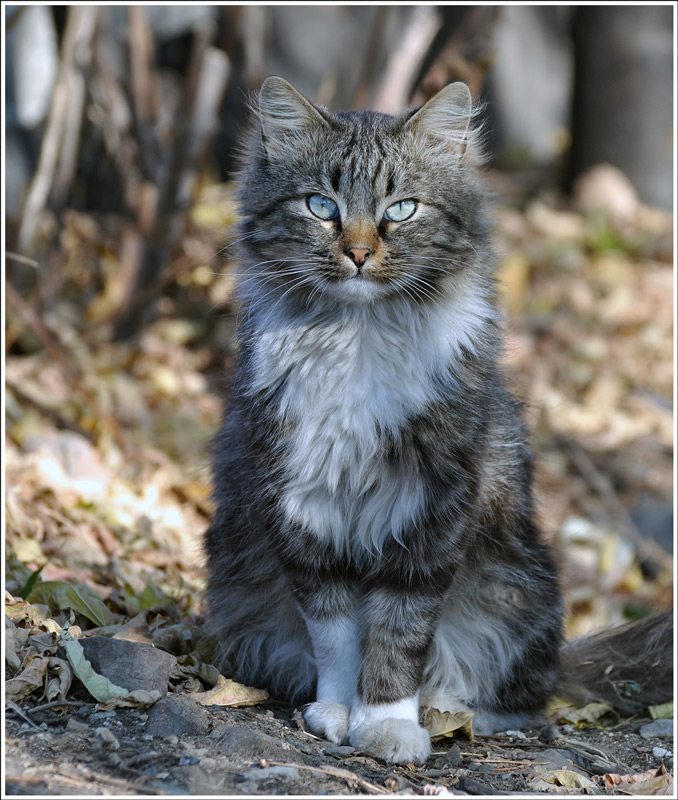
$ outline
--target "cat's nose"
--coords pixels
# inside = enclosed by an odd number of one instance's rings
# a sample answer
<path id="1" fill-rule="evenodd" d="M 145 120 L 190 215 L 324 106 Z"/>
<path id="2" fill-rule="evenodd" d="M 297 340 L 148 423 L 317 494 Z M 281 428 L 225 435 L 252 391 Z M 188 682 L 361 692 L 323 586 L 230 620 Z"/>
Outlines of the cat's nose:
<path id="1" fill-rule="evenodd" d="M 350 247 L 345 250 L 345 254 L 353 261 L 355 265 L 359 267 L 363 266 L 365 262 L 374 252 L 372 249 L 365 247 Z"/>

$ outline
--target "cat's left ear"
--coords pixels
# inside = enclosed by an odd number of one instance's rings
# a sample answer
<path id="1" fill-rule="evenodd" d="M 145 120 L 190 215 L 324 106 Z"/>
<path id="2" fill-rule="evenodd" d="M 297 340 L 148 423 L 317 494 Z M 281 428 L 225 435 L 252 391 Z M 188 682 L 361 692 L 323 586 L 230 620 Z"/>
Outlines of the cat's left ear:
<path id="1" fill-rule="evenodd" d="M 271 76 L 264 81 L 259 92 L 258 113 L 261 126 L 262 142 L 264 149 L 269 156 L 280 156 L 298 149 L 300 136 L 308 134 L 311 130 L 329 127 L 329 123 L 312 103 L 308 100 L 287 81 L 277 76 Z"/>
<path id="2" fill-rule="evenodd" d="M 451 149 L 463 155 L 468 144 L 469 126 L 472 114 L 472 99 L 470 91 L 467 85 L 461 82 L 456 82 L 445 87 L 419 109 L 406 123 L 406 127 L 420 134 L 431 136 L 449 143 Z"/>

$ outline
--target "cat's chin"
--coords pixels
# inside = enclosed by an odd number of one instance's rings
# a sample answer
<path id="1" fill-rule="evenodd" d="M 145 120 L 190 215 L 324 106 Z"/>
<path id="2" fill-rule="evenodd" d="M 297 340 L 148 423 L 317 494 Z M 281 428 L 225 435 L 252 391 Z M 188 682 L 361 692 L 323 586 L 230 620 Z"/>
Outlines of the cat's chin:
<path id="1" fill-rule="evenodd" d="M 325 293 L 336 299 L 357 303 L 371 303 L 387 296 L 390 292 L 389 287 L 385 285 L 377 283 L 367 278 L 361 278 L 354 277 L 326 284 L 325 289 Z"/>

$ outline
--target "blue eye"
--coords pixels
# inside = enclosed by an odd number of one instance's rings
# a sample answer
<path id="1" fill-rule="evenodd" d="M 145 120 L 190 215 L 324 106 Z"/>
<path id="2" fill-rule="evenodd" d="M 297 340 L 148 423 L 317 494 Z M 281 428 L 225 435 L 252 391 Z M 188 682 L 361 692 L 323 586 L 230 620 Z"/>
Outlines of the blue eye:
<path id="1" fill-rule="evenodd" d="M 418 204 L 416 200 L 406 199 L 395 203 L 388 207 L 385 212 L 384 215 L 387 220 L 398 222 L 403 221 L 409 218 L 415 213 Z"/>
<path id="2" fill-rule="evenodd" d="M 339 210 L 337 204 L 330 198 L 317 194 L 312 194 L 307 199 L 307 205 L 312 214 L 321 219 L 326 220 L 331 220 L 339 217 Z"/>

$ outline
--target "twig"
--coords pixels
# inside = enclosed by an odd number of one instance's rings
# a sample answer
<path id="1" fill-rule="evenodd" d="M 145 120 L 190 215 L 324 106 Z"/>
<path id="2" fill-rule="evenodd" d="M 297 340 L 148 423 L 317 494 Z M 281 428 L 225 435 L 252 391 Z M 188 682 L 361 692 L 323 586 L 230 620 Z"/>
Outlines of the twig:
<path id="1" fill-rule="evenodd" d="M 71 701 L 63 699 L 49 702 L 26 709 L 30 714 L 39 712 L 53 708 L 62 706 L 75 707 L 81 707 L 89 704 L 83 701 Z"/>
<path id="2" fill-rule="evenodd" d="M 347 769 L 329 766 L 325 767 L 313 767 L 306 765 L 263 760 L 260 762 L 263 767 L 272 766 L 279 766 L 288 767 L 320 773 L 350 781 L 355 781 L 366 788 L 380 794 L 387 794 L 388 790 L 364 779 Z"/>
<path id="3" fill-rule="evenodd" d="M 32 726 L 37 729 L 38 727 L 33 720 L 32 720 L 21 710 L 17 704 L 10 700 L 6 700 L 5 704 L 7 708 L 14 712 Z"/>
<path id="4" fill-rule="evenodd" d="M 561 736 L 562 741 L 572 749 L 581 753 L 589 758 L 593 755 L 601 758 L 606 762 L 618 768 L 622 768 L 630 772 L 632 771 L 630 767 L 622 761 L 592 745 L 587 744 Z"/>
<path id="5" fill-rule="evenodd" d="M 40 263 L 34 259 L 15 253 L 6 251 L 4 256 L 8 259 L 24 265 L 32 267 L 38 269 L 40 268 Z"/>
<path id="6" fill-rule="evenodd" d="M 99 9 L 94 6 L 81 6 L 75 19 L 77 23 L 66 67 L 65 81 L 67 86 L 69 105 L 62 138 L 58 165 L 51 196 L 59 207 L 63 204 L 73 181 L 77 166 L 78 148 L 85 106 L 86 92 L 86 83 L 84 73 L 91 63 L 92 53 L 92 44 L 97 26 L 99 14 Z"/>
<path id="7" fill-rule="evenodd" d="M 97 7 L 75 6 L 70 8 L 62 48 L 62 59 L 54 89 L 45 132 L 42 141 L 38 165 L 29 186 L 23 209 L 18 235 L 18 249 L 23 250 L 29 247 L 35 232 L 39 216 L 45 206 L 50 193 L 71 111 L 71 99 L 69 95 L 72 74 L 75 69 L 75 58 L 87 36 L 93 35 L 95 25 L 89 23 L 98 15 Z"/>
<path id="8" fill-rule="evenodd" d="M 384 72 L 385 77 L 378 92 L 374 106 L 376 110 L 386 113 L 399 113 L 406 107 L 414 79 L 426 53 L 441 25 L 441 17 L 434 7 L 421 5 L 412 7 L 411 17 L 399 43 L 390 57 Z"/>

